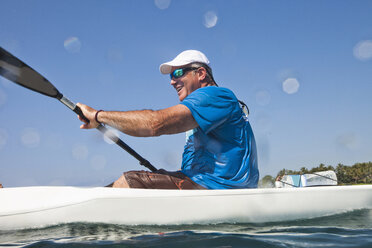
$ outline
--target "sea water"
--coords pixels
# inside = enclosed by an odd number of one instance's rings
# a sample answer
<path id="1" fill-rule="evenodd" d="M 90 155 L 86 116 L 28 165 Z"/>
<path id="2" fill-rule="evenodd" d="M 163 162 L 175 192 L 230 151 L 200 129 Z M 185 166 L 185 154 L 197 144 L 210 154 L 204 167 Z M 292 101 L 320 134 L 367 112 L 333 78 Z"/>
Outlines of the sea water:
<path id="1" fill-rule="evenodd" d="M 266 247 L 349 247 L 372 248 L 372 210 L 360 210 L 332 216 L 313 219 L 305 219 L 296 221 L 258 224 L 250 223 L 245 223 L 206 225 L 147 226 L 134 226 L 99 224 L 77 223 L 46 227 L 44 228 L 13 231 L 0 231 L 0 247 L 51 247 L 65 248 L 84 247 L 90 248 L 95 247 L 203 247 L 252 247 L 257 248 Z"/>

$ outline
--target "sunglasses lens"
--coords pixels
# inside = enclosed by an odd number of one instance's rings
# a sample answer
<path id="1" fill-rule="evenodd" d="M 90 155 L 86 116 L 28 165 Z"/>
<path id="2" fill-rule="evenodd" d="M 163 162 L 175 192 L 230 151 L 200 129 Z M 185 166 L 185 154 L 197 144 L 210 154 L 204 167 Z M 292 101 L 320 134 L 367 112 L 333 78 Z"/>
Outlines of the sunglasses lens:
<path id="1" fill-rule="evenodd" d="M 171 78 L 178 78 L 184 75 L 184 70 L 182 69 L 177 69 L 173 71 L 170 75 Z"/>

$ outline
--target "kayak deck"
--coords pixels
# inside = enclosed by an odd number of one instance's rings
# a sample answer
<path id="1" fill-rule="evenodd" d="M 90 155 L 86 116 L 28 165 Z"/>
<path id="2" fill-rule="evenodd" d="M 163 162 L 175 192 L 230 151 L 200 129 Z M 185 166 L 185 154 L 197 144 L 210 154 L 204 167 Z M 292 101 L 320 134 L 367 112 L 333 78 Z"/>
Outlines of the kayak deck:
<path id="1" fill-rule="evenodd" d="M 163 225 L 186 224 L 239 223 L 273 222 L 312 218 L 360 209 L 372 209 L 372 185 L 363 185 L 361 186 L 335 186 L 300 188 L 246 189 L 224 190 L 161 190 L 106 188 L 102 187 L 90 188 L 57 186 L 45 187 L 32 187 L 4 188 L 0 190 L 0 230 L 18 229 L 40 227 L 65 223 L 80 222 L 88 222 L 133 225 Z"/>

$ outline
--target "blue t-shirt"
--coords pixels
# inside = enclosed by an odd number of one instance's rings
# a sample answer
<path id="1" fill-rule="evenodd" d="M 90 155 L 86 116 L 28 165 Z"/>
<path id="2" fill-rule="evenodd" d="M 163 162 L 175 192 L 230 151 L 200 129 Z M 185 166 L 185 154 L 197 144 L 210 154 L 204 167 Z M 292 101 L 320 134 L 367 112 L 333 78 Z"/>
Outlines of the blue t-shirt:
<path id="1" fill-rule="evenodd" d="M 184 150 L 181 171 L 195 182 L 207 188 L 212 189 L 251 188 L 257 187 L 259 176 L 257 161 L 257 155 L 255 139 L 250 125 L 245 114 L 243 112 L 235 95 L 229 89 L 212 86 L 196 89 L 180 103 L 189 108 L 194 118 L 199 125 L 196 129 L 191 130 L 186 133 L 186 144 Z"/>

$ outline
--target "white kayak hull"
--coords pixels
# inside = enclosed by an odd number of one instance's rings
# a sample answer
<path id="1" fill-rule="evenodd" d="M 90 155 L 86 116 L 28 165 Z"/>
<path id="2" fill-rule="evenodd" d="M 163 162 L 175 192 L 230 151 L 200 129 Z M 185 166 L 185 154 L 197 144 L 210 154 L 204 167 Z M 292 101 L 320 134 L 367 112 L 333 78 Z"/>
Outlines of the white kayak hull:
<path id="1" fill-rule="evenodd" d="M 359 209 L 372 209 L 372 185 L 364 185 L 362 186 L 334 186 L 303 188 L 245 189 L 233 190 L 160 190 L 133 189 L 65 187 L 25 187 L 0 189 L 0 230 L 22 229 L 76 222 L 104 223 L 132 225 L 167 225 L 190 224 L 229 223 L 250 223 L 283 221 L 312 218 L 336 214 Z"/>

